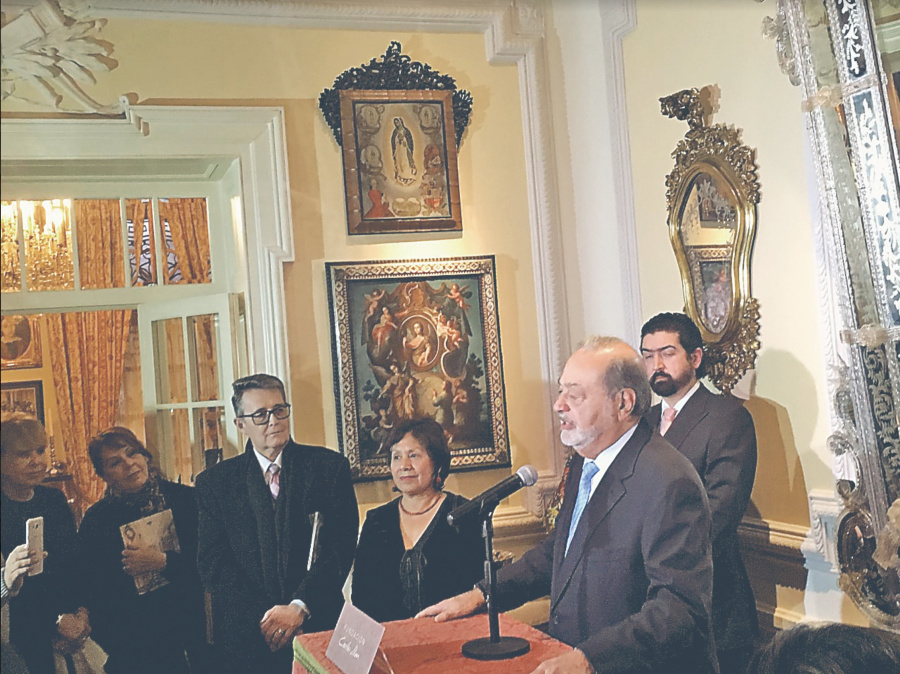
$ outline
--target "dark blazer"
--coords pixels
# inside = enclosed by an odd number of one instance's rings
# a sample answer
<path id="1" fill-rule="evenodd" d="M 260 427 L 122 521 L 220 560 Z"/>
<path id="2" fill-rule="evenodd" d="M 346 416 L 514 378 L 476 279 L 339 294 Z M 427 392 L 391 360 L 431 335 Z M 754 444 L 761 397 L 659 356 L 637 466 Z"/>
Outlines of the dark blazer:
<path id="1" fill-rule="evenodd" d="M 559 518 L 549 537 L 512 565 L 498 571 L 497 604 L 501 610 L 550 594 L 550 635 L 585 652 L 596 672 L 710 673 L 718 671 L 710 631 L 710 609 L 712 589 L 712 567 L 709 536 L 709 507 L 701 482 L 692 466 L 642 420 L 599 484 L 581 517 L 567 556 L 564 551 L 584 460 L 577 456 L 571 465 Z"/>
<path id="2" fill-rule="evenodd" d="M 56 489 L 39 485 L 34 488 L 34 495 L 31 500 L 23 502 L 11 500 L 4 494 L 0 495 L 2 518 L 0 522 L 0 543 L 4 557 L 8 557 L 14 548 L 26 541 L 26 520 L 40 516 L 44 518 L 44 548 L 48 555 L 44 563 L 44 573 L 31 577 L 26 577 L 19 593 L 10 599 L 10 639 L 26 663 L 31 674 L 53 674 L 54 666 L 51 643 L 57 632 L 56 623 L 59 614 L 74 611 L 81 605 L 81 595 L 76 566 L 76 528 L 72 512 L 63 493 Z"/>
<path id="3" fill-rule="evenodd" d="M 747 573 L 740 554 L 738 528 L 749 502 L 754 482 L 757 459 L 756 435 L 752 418 L 739 398 L 712 394 L 702 384 L 676 416 L 664 438 L 689 459 L 699 474 L 706 489 L 711 509 L 714 577 L 713 594 L 713 624 L 717 649 L 728 650 L 753 645 L 758 632 L 756 605 Z M 658 404 L 648 412 L 648 420 L 654 429 L 658 429 L 662 407 Z"/>
<path id="4" fill-rule="evenodd" d="M 143 517 L 138 507 L 126 504 L 116 498 L 103 498 L 86 511 L 78 532 L 80 564 L 92 629 L 92 636 L 110 656 L 105 667 L 107 674 L 147 672 L 189 672 L 185 651 L 189 654 L 193 671 L 206 671 L 210 665 L 204 660 L 206 633 L 203 593 L 196 565 L 198 516 L 193 488 L 160 479 L 160 491 L 172 513 L 181 552 L 167 552 L 167 565 L 163 573 L 170 584 L 142 595 L 137 594 L 133 577 L 125 572 L 122 565 L 123 542 L 120 527 Z"/>
<path id="5" fill-rule="evenodd" d="M 379 622 L 410 618 L 424 608 L 452 596 L 469 590 L 483 577 L 485 553 L 484 542 L 481 536 L 481 522 L 477 517 L 468 518 L 455 527 L 447 524 L 447 514 L 466 502 L 464 498 L 449 492 L 429 525 L 416 545 L 424 559 L 419 585 L 420 604 L 411 609 L 404 606 L 404 593 L 399 564 L 406 550 L 399 520 L 398 498 L 367 513 L 360 536 L 353 573 L 352 598 L 354 605 Z"/>
<path id="6" fill-rule="evenodd" d="M 302 629 L 306 633 L 334 628 L 343 604 L 342 588 L 351 567 L 358 531 L 358 512 L 348 459 L 326 448 L 296 444 L 291 440 L 283 451 L 279 498 L 273 501 L 256 457 L 249 443 L 244 454 L 219 463 L 198 476 L 196 484 L 199 507 L 199 538 L 198 567 L 205 589 L 211 593 L 214 640 L 234 672 L 283 672 L 292 659 L 290 646 L 271 654 L 259 629 L 259 623 L 267 609 L 301 599 L 311 612 Z M 312 530 L 310 516 L 317 511 L 324 516 L 317 559 L 310 573 L 306 573 Z"/>

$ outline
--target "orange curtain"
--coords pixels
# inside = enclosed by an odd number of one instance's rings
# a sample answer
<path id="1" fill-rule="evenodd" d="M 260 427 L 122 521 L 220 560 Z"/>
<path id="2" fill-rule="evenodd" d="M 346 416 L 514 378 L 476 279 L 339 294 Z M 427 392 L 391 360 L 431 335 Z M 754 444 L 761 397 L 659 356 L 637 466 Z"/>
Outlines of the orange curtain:
<path id="1" fill-rule="evenodd" d="M 105 488 L 103 481 L 96 475 L 87 452 L 87 445 L 94 435 L 115 424 L 124 370 L 125 353 L 128 343 L 133 310 L 111 310 L 47 315 L 47 324 L 49 328 L 51 364 L 58 406 L 60 429 L 67 460 L 81 502 L 79 506 L 82 511 L 101 497 Z"/>
<path id="2" fill-rule="evenodd" d="M 182 277 L 178 284 L 211 283 L 209 231 L 206 204 L 206 200 L 202 198 L 173 198 L 159 201 L 160 222 L 168 221 L 173 245 Z M 167 283 L 177 283 L 171 279 L 167 277 Z"/>
<path id="3" fill-rule="evenodd" d="M 78 240 L 78 251 L 81 286 L 85 289 L 124 287 L 123 249 L 120 204 L 119 199 L 76 199 L 75 204 L 75 223 Z"/>

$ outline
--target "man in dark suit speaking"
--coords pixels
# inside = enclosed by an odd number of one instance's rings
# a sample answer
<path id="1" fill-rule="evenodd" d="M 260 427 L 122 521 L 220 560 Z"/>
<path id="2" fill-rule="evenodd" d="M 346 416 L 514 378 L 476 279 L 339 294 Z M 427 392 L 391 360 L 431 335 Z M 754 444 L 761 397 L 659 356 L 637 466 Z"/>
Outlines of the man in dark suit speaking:
<path id="1" fill-rule="evenodd" d="M 757 457 L 756 437 L 752 418 L 738 398 L 712 394 L 697 379 L 703 375 L 702 335 L 694 322 L 683 313 L 662 313 L 651 318 L 642 328 L 641 350 L 652 389 L 662 397 L 662 402 L 651 408 L 646 419 L 653 428 L 658 428 L 665 439 L 689 459 L 700 475 L 707 492 L 712 518 L 711 534 L 714 572 L 713 595 L 713 630 L 722 674 L 740 673 L 746 669 L 758 631 L 756 605 L 747 573 L 740 554 L 738 528 L 749 502 L 754 482 Z"/>
<path id="2" fill-rule="evenodd" d="M 535 673 L 611 672 L 708 673 L 717 671 L 709 624 L 712 583 L 708 504 L 701 482 L 691 464 L 641 420 L 650 405 L 650 389 L 639 355 L 618 338 L 596 337 L 588 339 L 569 359 L 559 380 L 559 395 L 554 407 L 560 419 L 560 439 L 578 454 L 569 472 L 557 525 L 548 538 L 511 565 L 498 571 L 497 607 L 504 611 L 541 596 L 550 595 L 549 634 L 575 648 L 570 652 L 542 663 Z M 477 588 L 424 609 L 420 615 L 430 615 L 441 621 L 473 613 L 484 605 L 483 593 Z"/>
<path id="3" fill-rule="evenodd" d="M 199 507 L 199 539 L 198 564 L 204 587 L 212 596 L 214 640 L 227 670 L 236 673 L 287 672 L 292 659 L 290 644 L 295 633 L 333 629 L 343 604 L 342 589 L 352 563 L 358 528 L 358 510 L 347 459 L 325 448 L 297 444 L 290 438 L 289 411 L 283 384 L 276 376 L 257 374 L 234 381 L 232 399 L 238 427 L 248 438 L 246 451 L 199 474 L 196 484 Z M 316 556 L 308 571 L 313 528 L 311 517 L 318 511 L 321 523 Z"/>

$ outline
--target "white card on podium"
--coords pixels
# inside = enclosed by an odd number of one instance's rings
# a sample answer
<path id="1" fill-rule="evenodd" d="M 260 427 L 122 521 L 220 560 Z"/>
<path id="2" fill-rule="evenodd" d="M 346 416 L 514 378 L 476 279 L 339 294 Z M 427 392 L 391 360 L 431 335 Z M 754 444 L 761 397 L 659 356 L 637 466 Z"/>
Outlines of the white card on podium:
<path id="1" fill-rule="evenodd" d="M 351 604 L 345 603 L 326 651 L 326 656 L 345 674 L 368 674 L 371 668 L 385 629 L 382 625 Z"/>

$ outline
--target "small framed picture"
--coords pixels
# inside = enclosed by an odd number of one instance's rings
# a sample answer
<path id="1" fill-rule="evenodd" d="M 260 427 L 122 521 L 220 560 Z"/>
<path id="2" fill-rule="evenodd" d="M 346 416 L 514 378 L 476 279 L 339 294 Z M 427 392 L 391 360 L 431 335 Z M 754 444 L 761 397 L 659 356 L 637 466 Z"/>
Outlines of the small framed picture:
<path id="1" fill-rule="evenodd" d="M 36 417 L 45 426 L 42 381 L 23 381 L 21 382 L 9 382 L 0 384 L 0 412 L 23 412 Z"/>
<path id="2" fill-rule="evenodd" d="M 401 232 L 458 231 L 462 229 L 452 98 L 452 91 L 428 90 L 341 90 L 340 97 L 345 194 L 349 235 Z"/>
<path id="3" fill-rule="evenodd" d="M 326 263 L 333 334 L 334 382 L 341 450 L 349 458 L 355 481 L 390 477 L 386 439 L 394 426 L 407 419 L 432 418 L 443 427 L 451 449 L 451 470 L 509 466 L 510 460 L 493 256 L 446 259 Z"/>
<path id="4" fill-rule="evenodd" d="M 12 315 L 5 315 L 0 318 L 0 366 L 4 369 L 12 369 L 42 367 L 42 359 L 38 316 Z"/>

